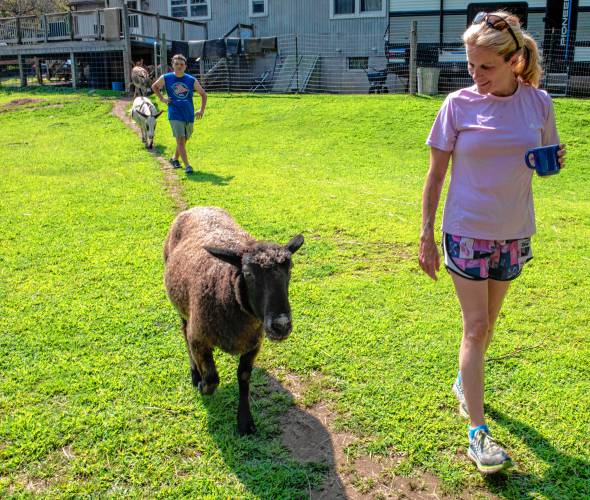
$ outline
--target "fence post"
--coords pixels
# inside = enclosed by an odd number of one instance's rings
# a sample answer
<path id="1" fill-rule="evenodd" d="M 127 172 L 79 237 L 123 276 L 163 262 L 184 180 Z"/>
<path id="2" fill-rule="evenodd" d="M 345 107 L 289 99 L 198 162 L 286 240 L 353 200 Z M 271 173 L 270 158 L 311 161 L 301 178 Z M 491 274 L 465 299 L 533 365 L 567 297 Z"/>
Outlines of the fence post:
<path id="1" fill-rule="evenodd" d="M 20 44 L 22 43 L 21 24 L 21 20 L 18 16 L 16 19 L 16 32 L 17 44 L 21 45 Z"/>
<path id="2" fill-rule="evenodd" d="M 411 21 L 410 42 L 410 49 L 409 72 L 409 94 L 416 94 L 416 84 L 417 62 L 417 21 Z"/>
<path id="3" fill-rule="evenodd" d="M 295 37 L 295 47 L 296 67 L 296 93 L 299 93 L 299 61 L 298 40 L 298 34 L 296 34 Z"/>
<path id="4" fill-rule="evenodd" d="M 73 35 L 75 34 L 73 15 L 71 11 L 69 11 L 68 16 L 68 20 L 70 32 L 70 39 L 73 40 L 74 40 L 75 36 Z M 99 28 L 98 28 L 100 31 L 100 26 L 98 22 Z"/>
<path id="5" fill-rule="evenodd" d="M 34 60 L 36 77 L 39 85 L 43 85 L 42 73 L 41 68 L 40 61 L 39 57 L 35 57 Z"/>
<path id="6" fill-rule="evenodd" d="M 44 38 L 44 42 L 47 43 L 48 43 L 48 30 L 47 15 L 44 14 L 42 17 L 43 22 Z"/>
<path id="7" fill-rule="evenodd" d="M 160 69 L 159 54 L 158 45 L 159 45 L 157 41 L 155 41 L 154 44 L 154 58 L 153 58 L 155 69 L 155 76 L 156 80 L 160 75 L 161 77 Z"/>
<path id="8" fill-rule="evenodd" d="M 24 59 L 22 54 L 18 54 L 17 60 L 18 58 L 19 71 L 20 83 L 20 87 L 26 87 L 27 85 L 27 79 L 25 70 L 24 65 Z"/>
<path id="9" fill-rule="evenodd" d="M 74 89 L 78 88 L 79 79 L 78 78 L 78 66 L 76 57 L 74 52 L 70 50 L 71 72 L 71 76 L 72 86 Z"/>
<path id="10" fill-rule="evenodd" d="M 123 33 L 125 48 L 123 52 L 123 64 L 125 87 L 126 92 L 130 92 L 131 78 L 132 67 L 133 65 L 131 59 L 131 47 L 130 36 L 129 21 L 128 8 L 126 3 L 124 2 L 121 10 Z"/>

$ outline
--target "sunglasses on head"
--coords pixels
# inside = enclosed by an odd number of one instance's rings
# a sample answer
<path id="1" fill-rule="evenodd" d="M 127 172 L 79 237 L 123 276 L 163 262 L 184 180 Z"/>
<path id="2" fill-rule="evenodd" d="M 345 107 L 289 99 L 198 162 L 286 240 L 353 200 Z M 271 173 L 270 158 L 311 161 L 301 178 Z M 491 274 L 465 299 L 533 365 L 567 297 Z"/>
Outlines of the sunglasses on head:
<path id="1" fill-rule="evenodd" d="M 485 23 L 487 27 L 491 28 L 498 31 L 502 31 L 507 30 L 514 40 L 516 45 L 515 51 L 518 51 L 520 49 L 520 45 L 516 36 L 514 32 L 510 26 L 507 20 L 501 16 L 495 14 L 491 14 L 484 12 L 480 12 L 475 15 L 473 20 L 473 24 L 478 24 Z"/>

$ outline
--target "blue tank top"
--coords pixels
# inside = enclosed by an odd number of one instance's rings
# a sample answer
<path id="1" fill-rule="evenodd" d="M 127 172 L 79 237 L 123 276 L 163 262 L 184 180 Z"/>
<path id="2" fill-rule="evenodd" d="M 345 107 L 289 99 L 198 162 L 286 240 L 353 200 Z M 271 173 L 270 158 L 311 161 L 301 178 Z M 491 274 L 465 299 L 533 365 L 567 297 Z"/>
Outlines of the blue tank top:
<path id="1" fill-rule="evenodd" d="M 168 119 L 189 122 L 194 122 L 194 108 L 193 101 L 194 87 L 196 79 L 192 76 L 186 73 L 181 77 L 177 77 L 173 72 L 164 74 L 165 87 L 168 97 L 171 101 L 168 106 Z"/>

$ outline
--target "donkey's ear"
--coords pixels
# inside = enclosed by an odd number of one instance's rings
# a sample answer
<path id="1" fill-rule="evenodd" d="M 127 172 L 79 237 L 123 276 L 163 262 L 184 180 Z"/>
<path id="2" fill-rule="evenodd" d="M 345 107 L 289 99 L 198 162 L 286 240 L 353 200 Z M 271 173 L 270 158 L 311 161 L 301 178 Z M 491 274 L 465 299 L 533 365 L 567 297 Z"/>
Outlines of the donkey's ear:
<path id="1" fill-rule="evenodd" d="M 202 247 L 213 256 L 219 259 L 236 267 L 241 268 L 242 262 L 242 256 L 238 253 L 232 250 L 220 248 L 210 247 Z"/>
<path id="2" fill-rule="evenodd" d="M 299 235 L 294 236 L 285 246 L 287 250 L 291 253 L 295 253 L 303 244 L 304 242 L 304 238 L 302 234 L 297 234 Z"/>

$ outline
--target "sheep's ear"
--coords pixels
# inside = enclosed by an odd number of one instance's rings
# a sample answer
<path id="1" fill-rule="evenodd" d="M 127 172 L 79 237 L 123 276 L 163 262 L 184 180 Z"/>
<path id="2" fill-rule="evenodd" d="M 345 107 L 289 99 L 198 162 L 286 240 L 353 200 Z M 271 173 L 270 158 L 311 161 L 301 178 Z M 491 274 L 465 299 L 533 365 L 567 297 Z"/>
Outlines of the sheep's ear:
<path id="1" fill-rule="evenodd" d="M 287 250 L 291 253 L 295 253 L 303 244 L 304 242 L 304 238 L 302 234 L 297 234 L 299 235 L 294 236 L 285 246 Z"/>
<path id="2" fill-rule="evenodd" d="M 234 251 L 227 249 L 218 248 L 210 247 L 205 247 L 203 248 L 213 256 L 236 267 L 240 268 L 242 264 L 242 259 L 241 255 Z"/>

